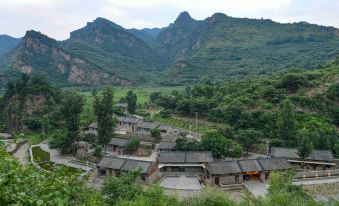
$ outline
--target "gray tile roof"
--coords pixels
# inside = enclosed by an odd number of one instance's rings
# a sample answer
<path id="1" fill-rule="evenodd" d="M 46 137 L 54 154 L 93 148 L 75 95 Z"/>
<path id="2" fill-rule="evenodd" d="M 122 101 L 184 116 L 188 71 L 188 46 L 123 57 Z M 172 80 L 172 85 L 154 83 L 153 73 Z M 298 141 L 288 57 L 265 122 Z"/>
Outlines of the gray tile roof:
<path id="1" fill-rule="evenodd" d="M 128 123 L 137 124 L 140 120 L 141 122 L 141 119 L 134 117 L 125 117 L 123 121 L 124 122 Z"/>
<path id="2" fill-rule="evenodd" d="M 299 155 L 297 153 L 297 149 L 293 148 L 277 147 L 272 147 L 271 150 L 271 156 L 274 157 L 282 157 L 296 159 L 300 159 Z M 313 150 L 311 154 L 307 159 L 307 160 L 320 161 L 325 161 L 330 162 L 334 161 L 333 153 L 329 150 Z"/>
<path id="3" fill-rule="evenodd" d="M 159 163 L 185 163 L 186 159 L 186 152 L 181 151 L 175 152 L 163 152 L 161 151 L 159 155 Z"/>
<path id="4" fill-rule="evenodd" d="M 110 144 L 120 146 L 125 146 L 129 141 L 129 139 L 123 138 L 112 138 L 109 143 Z"/>
<path id="5" fill-rule="evenodd" d="M 249 159 L 247 160 L 238 160 L 238 164 L 242 172 L 250 172 L 259 171 L 263 171 L 263 170 L 260 165 L 257 161 L 256 159 Z"/>
<path id="6" fill-rule="evenodd" d="M 213 162 L 213 157 L 211 152 L 209 151 L 189 151 L 187 152 L 186 153 L 186 162 L 192 163 L 205 162 Z"/>
<path id="7" fill-rule="evenodd" d="M 147 174 L 145 173 L 149 173 L 151 169 L 152 163 L 151 161 L 146 161 L 130 159 L 127 159 L 126 161 L 121 168 L 121 170 L 125 171 L 129 171 L 134 170 L 137 168 L 141 168 L 142 169 L 142 173 Z"/>
<path id="8" fill-rule="evenodd" d="M 149 161 L 145 161 L 132 159 L 123 158 L 115 157 L 111 157 L 105 156 L 98 165 L 100 167 L 104 168 L 108 168 L 116 170 L 127 171 L 136 170 L 134 169 L 140 168 L 142 169 L 142 173 L 147 174 L 151 171 L 151 169 L 153 162 Z"/>
<path id="9" fill-rule="evenodd" d="M 135 124 L 140 123 L 138 122 L 143 121 L 139 118 L 133 117 L 117 117 L 118 121 L 126 123 L 130 123 Z"/>
<path id="10" fill-rule="evenodd" d="M 107 156 L 103 158 L 98 165 L 100 167 L 114 169 L 119 170 L 121 168 L 125 161 L 126 160 L 121 158 L 115 157 L 109 157 Z"/>
<path id="11" fill-rule="evenodd" d="M 159 155 L 159 160 L 158 158 L 159 163 L 201 163 L 212 162 L 213 160 L 212 153 L 208 151 L 187 152 L 181 151 L 171 152 L 161 151 Z"/>
<path id="12" fill-rule="evenodd" d="M 159 144 L 159 149 L 162 150 L 168 150 L 175 149 L 176 143 L 175 141 L 161 141 Z"/>
<path id="13" fill-rule="evenodd" d="M 229 161 L 212 162 L 208 164 L 207 169 L 211 174 L 218 175 L 235 174 L 233 173 L 247 172 L 262 171 L 281 170 L 288 169 L 292 168 L 292 165 L 288 162 L 286 158 L 260 158 L 256 159 L 253 159 Z"/>
<path id="14" fill-rule="evenodd" d="M 257 159 L 262 169 L 266 171 L 277 170 L 289 169 L 292 168 L 292 165 L 288 162 L 286 158 L 281 158 L 278 157 L 274 158 L 263 158 Z"/>
<path id="15" fill-rule="evenodd" d="M 143 122 L 139 124 L 138 127 L 148 129 L 153 129 L 159 127 L 160 124 L 159 123 L 151 122 Z"/>
<path id="16" fill-rule="evenodd" d="M 237 161 L 221 161 L 219 162 L 212 162 L 208 164 L 207 169 L 209 172 L 209 173 L 217 175 L 229 174 L 240 173 L 241 171 L 240 167 L 239 166 Z"/>

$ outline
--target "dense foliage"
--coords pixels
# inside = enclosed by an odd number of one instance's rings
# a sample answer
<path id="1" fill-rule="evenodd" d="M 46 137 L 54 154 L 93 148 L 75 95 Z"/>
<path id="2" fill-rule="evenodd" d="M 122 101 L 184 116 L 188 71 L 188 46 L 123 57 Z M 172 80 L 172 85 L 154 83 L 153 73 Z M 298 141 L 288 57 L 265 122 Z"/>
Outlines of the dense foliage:
<path id="1" fill-rule="evenodd" d="M 43 76 L 37 75 L 29 76 L 24 73 L 21 77 L 8 83 L 6 89 L 5 93 L 0 99 L 0 122 L 6 126 L 8 130 L 13 130 L 20 131 L 25 126 L 32 130 L 40 130 L 44 124 L 48 123 L 50 125 L 55 125 L 60 118 L 61 118 L 60 111 L 61 94 L 59 90 L 50 84 Z"/>
<path id="2" fill-rule="evenodd" d="M 334 62 L 314 71 L 294 70 L 283 72 L 271 77 L 263 78 L 255 78 L 247 80 L 232 82 L 213 82 L 209 81 L 192 87 L 188 86 L 182 91 L 176 91 L 169 95 L 168 94 L 154 93 L 150 96 L 150 102 L 162 107 L 167 111 L 171 111 L 177 115 L 193 117 L 197 115 L 206 119 L 226 125 L 223 129 L 219 127 L 220 132 L 228 138 L 237 140 L 247 150 L 259 140 L 269 141 L 271 145 L 275 145 L 296 147 L 300 136 L 308 136 L 315 149 L 332 149 L 338 156 L 339 152 L 338 148 L 339 142 L 336 130 L 338 126 L 338 86 L 339 66 L 338 62 Z M 254 134 L 256 138 L 252 137 Z"/>

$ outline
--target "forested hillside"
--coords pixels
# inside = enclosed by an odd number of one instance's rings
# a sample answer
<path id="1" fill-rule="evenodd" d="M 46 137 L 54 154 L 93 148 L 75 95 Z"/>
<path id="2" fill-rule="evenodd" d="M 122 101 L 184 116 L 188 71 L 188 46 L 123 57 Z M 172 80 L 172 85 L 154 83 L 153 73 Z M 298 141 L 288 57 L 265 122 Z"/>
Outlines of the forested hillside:
<path id="1" fill-rule="evenodd" d="M 298 70 L 292 70 L 279 73 L 271 77 L 261 78 L 255 78 L 233 82 L 215 82 L 209 81 L 192 87 L 187 86 L 184 92 L 175 92 L 171 95 L 164 95 L 160 93 L 155 93 L 151 95 L 151 103 L 164 107 L 167 113 L 173 113 L 177 115 L 194 117 L 196 114 L 209 120 L 226 125 L 218 129 L 227 137 L 238 140 L 241 144 L 245 140 L 240 137 L 245 136 L 253 136 L 252 144 L 258 143 L 258 140 L 269 140 L 271 145 L 289 146 L 296 147 L 300 136 L 307 136 L 317 149 L 330 149 L 339 155 L 339 141 L 337 133 L 339 126 L 339 64 L 336 62 L 324 66 L 317 70 L 312 71 Z"/>
<path id="2" fill-rule="evenodd" d="M 0 55 L 0 71 L 11 70 L 27 73 L 33 73 L 37 72 L 46 74 L 50 80 L 63 85 L 153 85 L 157 84 L 174 85 L 183 85 L 187 83 L 198 83 L 210 78 L 220 80 L 229 80 L 242 79 L 254 76 L 267 76 L 286 69 L 295 68 L 315 69 L 317 65 L 332 61 L 339 55 L 339 33 L 337 28 L 316 25 L 303 22 L 297 23 L 281 24 L 268 19 L 234 18 L 221 13 L 217 13 L 203 20 L 195 20 L 187 12 L 183 12 L 173 23 L 164 28 L 142 29 L 126 29 L 115 23 L 103 18 L 98 18 L 81 29 L 71 32 L 70 39 L 60 42 L 34 31 L 29 31 L 17 47 Z M 11 74 L 4 72 L 8 77 Z"/>

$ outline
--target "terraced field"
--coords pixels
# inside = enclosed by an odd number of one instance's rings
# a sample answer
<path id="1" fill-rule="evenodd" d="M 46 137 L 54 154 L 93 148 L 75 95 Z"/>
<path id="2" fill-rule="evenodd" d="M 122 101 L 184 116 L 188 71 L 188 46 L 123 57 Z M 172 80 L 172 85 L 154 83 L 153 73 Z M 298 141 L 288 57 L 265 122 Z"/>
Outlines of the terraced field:
<path id="1" fill-rule="evenodd" d="M 335 182 L 337 183 L 329 183 L 319 184 L 307 185 L 303 185 L 303 188 L 307 190 L 308 191 L 310 195 L 315 196 L 327 196 L 338 195 L 339 193 L 339 182 Z"/>

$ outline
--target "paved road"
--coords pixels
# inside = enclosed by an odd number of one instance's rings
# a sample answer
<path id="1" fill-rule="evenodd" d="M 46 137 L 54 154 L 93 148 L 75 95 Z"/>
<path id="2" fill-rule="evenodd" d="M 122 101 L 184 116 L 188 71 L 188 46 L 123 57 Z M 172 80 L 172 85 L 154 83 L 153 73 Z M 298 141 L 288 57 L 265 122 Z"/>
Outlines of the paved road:
<path id="1" fill-rule="evenodd" d="M 247 180 L 249 181 L 244 181 L 244 185 L 248 191 L 254 195 L 256 197 L 263 196 L 267 194 L 268 192 L 268 185 L 264 183 L 259 180 Z"/>
<path id="2" fill-rule="evenodd" d="M 66 157 L 60 155 L 58 151 L 54 149 L 50 149 L 48 144 L 47 141 L 45 141 L 35 146 L 38 146 L 43 150 L 49 153 L 50 153 L 50 161 L 59 164 L 61 164 L 66 166 L 75 168 L 84 170 L 87 172 L 91 171 L 94 168 L 71 162 L 71 161 L 75 159 Z"/>
<path id="3" fill-rule="evenodd" d="M 26 143 L 21 146 L 13 155 L 14 157 L 18 158 L 19 162 L 23 165 L 27 164 L 28 162 L 28 155 L 29 145 L 27 141 Z"/>
<path id="4" fill-rule="evenodd" d="M 337 183 L 335 182 L 339 183 L 339 177 L 329 177 L 331 178 L 326 178 L 310 179 L 308 180 L 306 179 L 294 181 L 293 184 L 298 185 L 311 185 L 315 184 L 332 183 Z"/>

